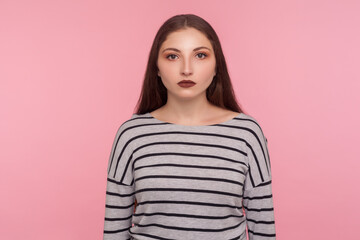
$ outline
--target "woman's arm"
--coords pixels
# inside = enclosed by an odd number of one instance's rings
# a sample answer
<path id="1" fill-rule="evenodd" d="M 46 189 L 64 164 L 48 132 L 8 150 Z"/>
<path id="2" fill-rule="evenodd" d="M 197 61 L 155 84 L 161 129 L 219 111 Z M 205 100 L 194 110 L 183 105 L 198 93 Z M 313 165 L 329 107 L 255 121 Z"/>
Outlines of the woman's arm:
<path id="1" fill-rule="evenodd" d="M 253 131 L 255 137 L 249 142 L 248 149 L 248 169 L 245 182 L 243 194 L 243 205 L 245 212 L 249 237 L 249 240 L 265 240 L 276 239 L 274 214 L 272 190 L 272 179 L 270 161 L 267 145 L 267 141 L 260 128 Z"/>
<path id="2" fill-rule="evenodd" d="M 106 197 L 105 216 L 104 231 L 103 240 L 123 240 L 131 238 L 128 233 L 129 228 L 132 226 L 131 220 L 134 209 L 134 186 L 123 185 L 117 182 L 112 179 L 108 178 L 107 182 Z"/>
<path id="3" fill-rule="evenodd" d="M 129 230 L 132 225 L 132 217 L 135 206 L 134 185 L 133 180 L 132 171 L 129 167 L 132 156 L 132 150 L 129 145 L 128 132 L 124 125 L 121 125 L 117 132 L 113 143 L 108 165 L 106 193 L 105 216 L 103 240 L 125 240 L 130 239 Z"/>

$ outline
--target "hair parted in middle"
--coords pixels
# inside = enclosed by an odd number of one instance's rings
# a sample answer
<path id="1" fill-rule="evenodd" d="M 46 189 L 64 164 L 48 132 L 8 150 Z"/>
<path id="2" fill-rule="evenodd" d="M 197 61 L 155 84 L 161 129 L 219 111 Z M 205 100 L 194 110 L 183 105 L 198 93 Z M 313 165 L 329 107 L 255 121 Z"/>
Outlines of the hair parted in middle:
<path id="1" fill-rule="evenodd" d="M 194 28 L 203 33 L 211 43 L 213 48 L 216 60 L 216 74 L 206 91 L 207 100 L 211 103 L 222 108 L 242 113 L 243 111 L 239 106 L 237 102 L 228 72 L 226 63 L 219 39 L 216 33 L 209 23 L 202 18 L 193 14 L 180 14 L 172 17 L 165 21 L 158 31 L 154 39 L 150 52 L 140 96 L 137 103 L 135 114 L 142 114 L 153 111 L 166 104 L 167 100 L 167 90 L 158 74 L 157 60 L 159 55 L 159 50 L 169 34 L 173 32 L 189 28 Z"/>

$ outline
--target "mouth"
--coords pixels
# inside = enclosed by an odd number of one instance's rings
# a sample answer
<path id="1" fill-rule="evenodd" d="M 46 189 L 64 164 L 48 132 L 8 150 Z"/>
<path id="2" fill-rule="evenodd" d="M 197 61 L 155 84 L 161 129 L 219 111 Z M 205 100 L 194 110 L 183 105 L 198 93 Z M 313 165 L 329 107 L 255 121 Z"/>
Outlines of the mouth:
<path id="1" fill-rule="evenodd" d="M 178 81 L 178 85 L 181 87 L 185 87 L 185 88 L 194 86 L 196 83 L 190 80 L 183 80 L 179 82 Z"/>
<path id="2" fill-rule="evenodd" d="M 183 80 L 178 83 L 191 83 L 195 84 L 196 83 L 190 80 Z"/>

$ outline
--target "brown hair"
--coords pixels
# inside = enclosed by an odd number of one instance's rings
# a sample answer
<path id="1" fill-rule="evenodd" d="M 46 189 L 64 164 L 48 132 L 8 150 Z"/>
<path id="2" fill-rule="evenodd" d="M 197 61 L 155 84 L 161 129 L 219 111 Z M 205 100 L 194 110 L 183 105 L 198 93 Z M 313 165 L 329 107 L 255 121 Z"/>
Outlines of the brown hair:
<path id="1" fill-rule="evenodd" d="M 157 63 L 158 55 L 161 46 L 169 34 L 175 31 L 192 27 L 205 34 L 211 43 L 215 54 L 216 62 L 216 75 L 206 91 L 206 96 L 209 102 L 217 106 L 230 110 L 242 113 L 242 110 L 237 103 L 228 72 L 224 55 L 223 54 L 220 42 L 216 33 L 209 23 L 200 17 L 192 14 L 179 14 L 181 15 L 176 15 L 165 21 L 158 31 L 153 42 L 150 52 L 145 75 L 140 96 L 136 106 L 136 114 L 143 114 L 154 110 L 166 104 L 167 100 L 167 89 L 163 84 L 161 78 L 157 75 L 158 71 Z"/>

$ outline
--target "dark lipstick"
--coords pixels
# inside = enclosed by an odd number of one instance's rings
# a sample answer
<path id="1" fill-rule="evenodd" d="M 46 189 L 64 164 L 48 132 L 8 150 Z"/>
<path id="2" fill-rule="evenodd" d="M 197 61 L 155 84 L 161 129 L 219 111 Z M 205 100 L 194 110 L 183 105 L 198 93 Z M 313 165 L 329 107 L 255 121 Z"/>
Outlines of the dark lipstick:
<path id="1" fill-rule="evenodd" d="M 178 85 L 182 87 L 185 87 L 186 88 L 194 86 L 196 83 L 190 80 L 183 80 L 179 82 L 178 81 Z"/>

